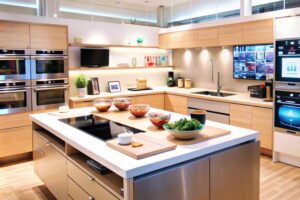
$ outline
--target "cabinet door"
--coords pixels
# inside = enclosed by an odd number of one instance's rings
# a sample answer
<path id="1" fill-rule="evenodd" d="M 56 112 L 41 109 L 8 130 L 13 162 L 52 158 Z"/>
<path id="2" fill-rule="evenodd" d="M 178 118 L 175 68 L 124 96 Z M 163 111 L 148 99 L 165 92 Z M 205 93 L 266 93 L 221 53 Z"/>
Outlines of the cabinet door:
<path id="1" fill-rule="evenodd" d="M 224 151 L 212 156 L 210 159 L 210 200 L 259 200 L 259 142 L 252 142 L 252 143 Z"/>
<path id="2" fill-rule="evenodd" d="M 34 49 L 52 49 L 63 50 L 68 49 L 68 44 L 67 27 L 65 26 L 44 25 L 43 25 L 30 25 L 30 34 L 31 48 Z"/>
<path id="3" fill-rule="evenodd" d="M 0 115 L 0 129 L 7 129 L 20 127 L 27 126 L 31 126 L 32 123 L 29 117 L 30 112 L 25 112 L 27 113 L 21 113 L 5 115 Z"/>
<path id="4" fill-rule="evenodd" d="M 69 106 L 70 104 L 70 108 L 77 108 L 88 107 L 92 107 L 93 105 L 93 101 L 82 101 L 78 102 L 70 101 Z"/>
<path id="5" fill-rule="evenodd" d="M 187 101 L 188 103 L 187 97 L 175 95 L 170 94 L 166 94 L 165 97 L 165 110 L 182 114 L 188 114 L 188 108 Z"/>
<path id="6" fill-rule="evenodd" d="M 230 25 L 219 26 L 218 29 L 218 45 L 231 45 L 242 44 L 243 32 L 243 25 L 241 24 L 232 24 Z"/>
<path id="7" fill-rule="evenodd" d="M 159 46 L 160 48 L 169 49 L 173 49 L 180 48 L 181 46 L 181 32 L 171 32 L 173 33 L 168 33 L 159 35 Z"/>
<path id="8" fill-rule="evenodd" d="M 243 44 L 260 44 L 273 43 L 274 41 L 274 36 L 273 19 L 265 19 L 267 20 L 262 20 L 244 23 L 243 26 Z"/>
<path id="9" fill-rule="evenodd" d="M 198 29 L 198 45 L 201 47 L 206 47 L 217 46 L 218 44 L 218 28 L 216 27 L 213 27 L 209 28 L 204 28 Z"/>
<path id="10" fill-rule="evenodd" d="M 253 107 L 252 114 L 252 129 L 259 131 L 260 135 L 260 137 L 261 147 L 267 149 L 272 150 L 273 148 L 273 110 L 271 109 L 265 108 Z"/>
<path id="11" fill-rule="evenodd" d="M 251 129 L 252 127 L 252 108 L 253 107 L 249 106 L 234 104 L 230 104 L 230 125 L 239 126 L 237 127 L 247 128 Z"/>
<path id="12" fill-rule="evenodd" d="M 151 107 L 159 109 L 164 109 L 164 95 L 162 94 L 157 94 L 153 95 L 149 95 L 141 96 L 137 96 L 135 101 L 137 102 L 135 103 L 142 104 L 149 104 Z"/>
<path id="13" fill-rule="evenodd" d="M 6 22 L 0 22 L 0 48 L 9 48 L 24 49 L 28 49 L 30 48 L 29 35 L 29 24 L 18 23 Z"/>
<path id="14" fill-rule="evenodd" d="M 48 143 L 42 139 L 38 141 L 40 141 L 40 149 L 41 155 L 38 161 L 38 174 L 41 179 L 45 184 L 54 196 L 58 199 L 67 199 L 67 161 L 65 157 L 61 154 L 53 147 Z"/>
<path id="15" fill-rule="evenodd" d="M 23 153 L 31 152 L 32 150 L 32 127 L 30 126 L 26 126 L 28 127 L 24 127 L 8 129 L 0 130 L 0 157 L 3 157 L 15 155 Z"/>
<path id="16" fill-rule="evenodd" d="M 188 48 L 199 47 L 198 40 L 199 35 L 198 34 L 198 30 L 189 30 L 185 31 L 182 31 L 181 34 L 181 48 Z"/>

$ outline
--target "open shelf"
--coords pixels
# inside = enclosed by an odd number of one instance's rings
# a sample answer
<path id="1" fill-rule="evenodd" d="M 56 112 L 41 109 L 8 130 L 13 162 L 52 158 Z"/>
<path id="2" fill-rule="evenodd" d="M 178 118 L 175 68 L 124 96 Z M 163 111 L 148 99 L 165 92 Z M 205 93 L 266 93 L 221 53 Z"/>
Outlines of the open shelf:
<path id="1" fill-rule="evenodd" d="M 151 69 L 158 68 L 156 69 L 170 68 L 174 68 L 174 66 L 154 66 L 150 67 L 140 66 L 141 67 L 138 66 L 134 67 L 101 67 L 97 68 L 91 67 L 82 67 L 70 68 L 69 71 L 78 71 L 95 70 L 114 70 L 131 69 Z"/>
<path id="2" fill-rule="evenodd" d="M 111 47 L 120 48 L 160 48 L 157 46 L 149 46 L 143 45 L 139 46 L 135 45 L 126 45 L 110 44 L 84 44 L 86 43 L 77 44 L 73 43 L 75 44 L 69 44 L 69 46 L 74 47 L 83 47 L 100 48 L 113 48 Z"/>

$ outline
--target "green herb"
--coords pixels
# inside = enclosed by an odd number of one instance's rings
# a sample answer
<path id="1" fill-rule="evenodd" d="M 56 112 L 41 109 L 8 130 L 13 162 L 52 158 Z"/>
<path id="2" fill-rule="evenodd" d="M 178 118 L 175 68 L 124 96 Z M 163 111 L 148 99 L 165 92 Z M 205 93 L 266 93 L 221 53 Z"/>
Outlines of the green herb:
<path id="1" fill-rule="evenodd" d="M 169 123 L 165 125 L 166 128 L 171 130 L 180 131 L 189 131 L 201 129 L 203 126 L 198 120 L 194 119 L 189 120 L 185 118 L 181 119 L 180 120 L 173 123 Z"/>
<path id="2" fill-rule="evenodd" d="M 88 83 L 87 77 L 83 74 L 81 74 L 76 77 L 75 84 L 76 88 L 86 88 Z"/>

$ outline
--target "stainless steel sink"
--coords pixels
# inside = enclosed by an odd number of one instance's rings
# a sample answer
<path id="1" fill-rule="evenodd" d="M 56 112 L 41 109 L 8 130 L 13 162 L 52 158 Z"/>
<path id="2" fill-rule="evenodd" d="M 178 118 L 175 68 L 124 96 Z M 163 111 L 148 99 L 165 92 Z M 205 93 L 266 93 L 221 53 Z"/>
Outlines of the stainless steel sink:
<path id="1" fill-rule="evenodd" d="M 228 93 L 220 92 L 220 93 L 212 91 L 203 91 L 199 92 L 192 92 L 193 94 L 197 94 L 211 96 L 225 97 L 235 95 L 234 93 Z"/>

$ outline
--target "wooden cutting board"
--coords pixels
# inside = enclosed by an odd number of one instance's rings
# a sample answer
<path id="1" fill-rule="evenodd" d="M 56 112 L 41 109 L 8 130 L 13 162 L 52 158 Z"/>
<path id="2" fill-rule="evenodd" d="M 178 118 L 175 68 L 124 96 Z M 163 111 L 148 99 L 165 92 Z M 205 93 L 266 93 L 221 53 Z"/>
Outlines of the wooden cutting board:
<path id="1" fill-rule="evenodd" d="M 159 139 L 152 137 L 148 134 L 144 133 L 140 133 L 138 134 L 134 134 L 133 137 L 133 141 L 135 142 L 139 142 L 143 143 L 143 146 L 139 147 L 133 147 L 130 145 L 119 145 L 117 139 L 111 140 L 106 142 L 107 146 L 108 146 L 129 156 L 136 159 L 140 159 L 154 155 L 168 151 L 175 149 L 177 145 L 173 143 L 166 141 L 168 140 Z"/>
<path id="2" fill-rule="evenodd" d="M 205 128 L 201 130 L 199 134 L 196 138 L 189 140 L 181 140 L 177 139 L 171 135 L 168 135 L 167 137 L 168 141 L 178 145 L 189 145 L 197 143 L 211 139 L 219 137 L 230 134 L 231 131 L 210 126 L 205 126 Z"/>

